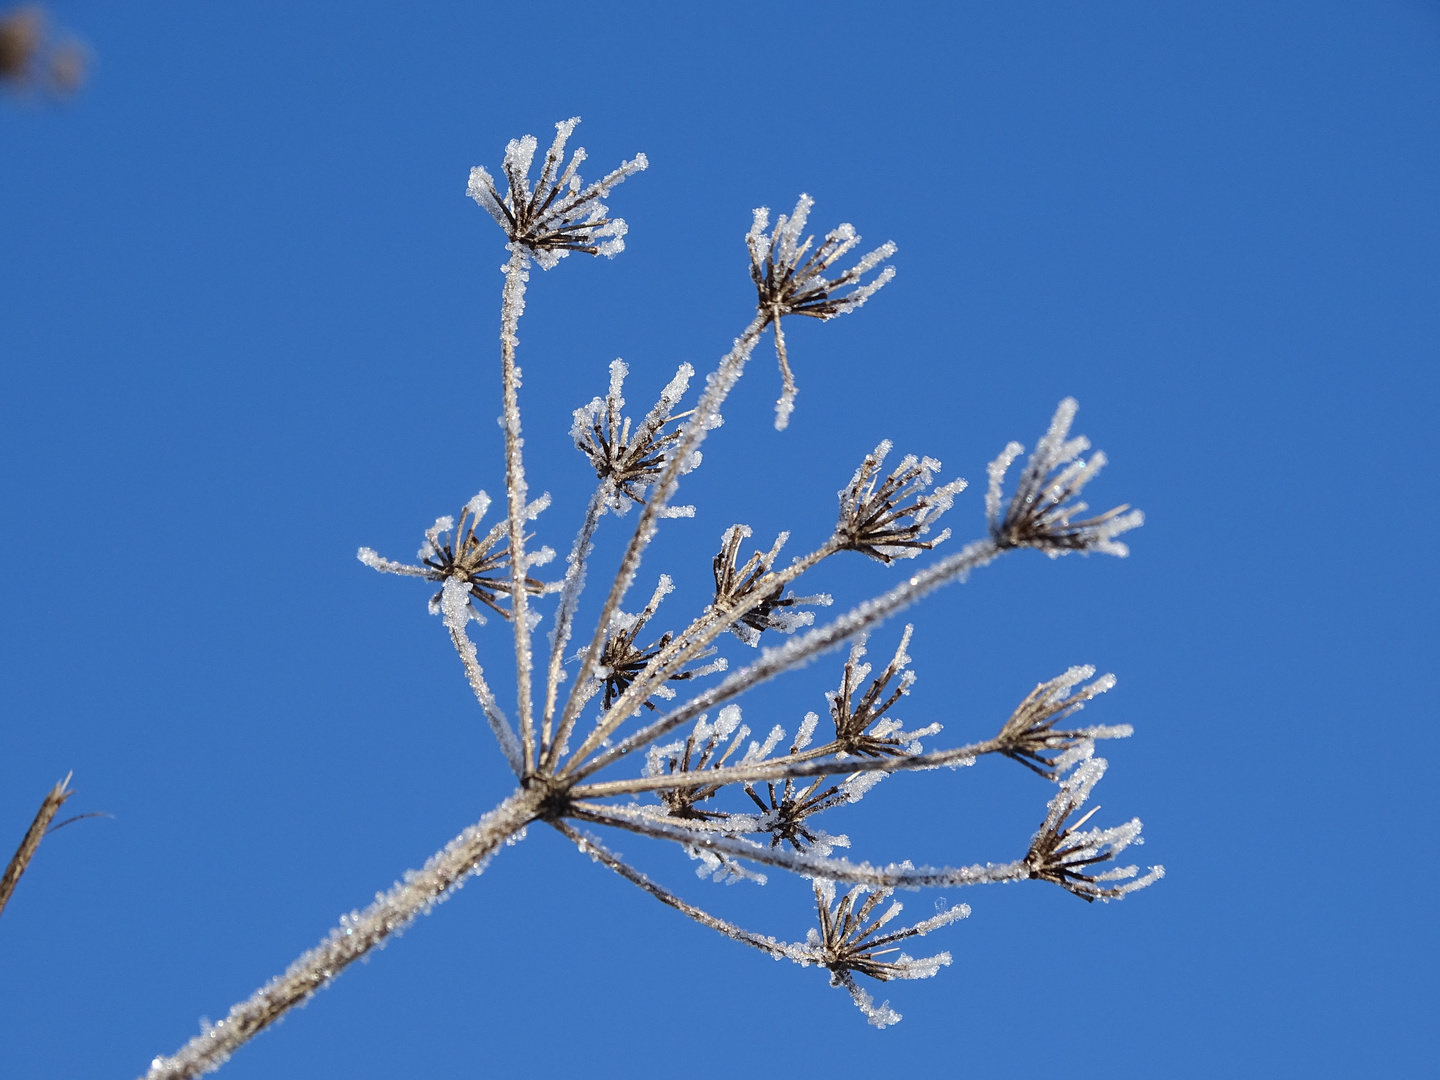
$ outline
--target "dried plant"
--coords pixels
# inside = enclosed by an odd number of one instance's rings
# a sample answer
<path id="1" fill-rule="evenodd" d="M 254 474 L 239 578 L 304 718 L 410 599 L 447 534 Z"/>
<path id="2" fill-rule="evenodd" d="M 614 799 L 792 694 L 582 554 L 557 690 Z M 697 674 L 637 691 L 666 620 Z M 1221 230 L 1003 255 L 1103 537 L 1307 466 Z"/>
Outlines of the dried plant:
<path id="1" fill-rule="evenodd" d="M 59 809 L 74 793 L 68 786 L 71 778 L 68 774 L 47 793 L 23 838 L 19 847 L 0 878 L 0 913 L 4 910 L 20 879 L 37 852 L 44 837 L 51 829 L 51 824 Z"/>
<path id="2" fill-rule="evenodd" d="M 679 411 L 694 370 L 684 364 L 640 421 L 625 417 L 623 361 L 611 364 L 609 390 L 575 412 L 572 435 L 598 479 L 560 581 L 543 584 L 529 575 L 551 552 L 527 553 L 528 530 L 549 500 L 529 500 L 522 455 L 517 331 L 532 263 L 548 270 L 573 251 L 614 256 L 623 248 L 624 227 L 598 200 L 646 163 L 641 155 L 587 187 L 577 173 L 583 150 L 561 167 L 576 120 L 564 121 L 532 187 L 533 136 L 510 142 L 504 154 L 505 195 L 483 168 L 471 172 L 470 193 L 499 223 L 509 241 L 500 322 L 506 510 L 504 520 L 481 536 L 477 527 L 490 501 L 483 494 L 429 530 L 417 564 L 402 564 L 362 548 L 359 558 L 373 568 L 440 584 L 432 601 L 517 783 L 514 793 L 363 911 L 346 916 L 326 940 L 174 1055 L 153 1061 L 151 1079 L 199 1076 L 452 891 L 534 823 L 550 825 L 593 859 L 699 924 L 775 957 L 824 968 L 877 1027 L 901 1019 L 887 1002 L 877 1006 L 859 980 L 926 979 L 950 961 L 947 953 L 912 960 L 898 946 L 969 915 L 965 904 L 904 929 L 887 930 L 901 905 L 880 908 L 893 889 L 1048 880 L 1087 900 L 1114 900 L 1161 877 L 1160 867 L 1094 870 L 1140 839 L 1138 819 L 1116 828 L 1081 831 L 1089 816 L 1071 822 L 1105 768 L 1093 754 L 1095 739 L 1129 735 L 1128 726 L 1065 728 L 1060 723 L 1114 682 L 1080 666 L 1035 688 L 991 738 L 927 753 L 919 741 L 942 731 L 939 722 L 908 729 L 893 712 L 915 687 L 906 626 L 888 663 L 872 678 L 866 642 L 890 616 L 1013 550 L 1126 554 L 1116 537 L 1142 522 L 1128 507 L 1081 520 L 1078 494 L 1104 464 L 1101 454 L 1079 460 L 1089 443 L 1069 437 L 1075 402 L 1063 401 L 1001 514 L 1004 474 L 1023 449 L 1012 442 L 990 467 L 986 533 L 820 626 L 814 616 L 828 595 L 796 596 L 790 586 L 820 563 L 858 553 L 885 564 L 928 554 L 949 535 L 929 531 L 963 489 L 963 480 L 932 487 L 940 463 L 911 455 L 883 478 L 884 441 L 840 491 L 837 525 L 805 554 L 778 562 L 787 534 L 741 561 L 748 526 L 727 528 L 712 563 L 714 601 L 661 633 L 651 629 L 673 584 L 666 574 L 638 615 L 621 609 L 660 522 L 695 513 L 673 503 L 681 478 L 701 464 L 700 448 L 765 330 L 773 328 L 784 384 L 777 427 L 789 417 L 795 397 L 781 325 L 792 314 L 827 319 L 858 307 L 894 276 L 890 267 L 865 280 L 896 248 L 884 244 L 843 272 L 834 267 L 859 241 L 848 224 L 831 231 L 818 246 L 802 236 L 812 203 L 807 196 L 769 232 L 769 211 L 758 210 L 746 239 L 758 301 L 753 317 L 707 379 L 692 409 Z M 986 754 L 1010 758 L 1060 786 L 1030 847 L 1009 861 L 942 867 L 852 861 L 834 855 L 850 838 L 821 828 L 820 816 L 857 804 L 887 775 L 971 764 Z M 683 899 L 622 859 L 591 831 L 598 827 L 672 842 L 698 863 L 700 877 L 764 882 L 770 869 L 790 871 L 812 882 L 819 926 L 801 943 L 742 929 Z M 753 740 L 735 698 L 848 643 L 822 734 L 820 713 L 807 712 L 790 738 L 781 722 Z M 621 516 L 634 506 L 639 515 L 582 648 L 569 649 L 596 532 L 606 511 Z M 469 624 L 482 620 L 476 603 L 503 615 L 515 661 L 513 721 L 492 690 Z M 752 648 L 766 634 L 775 644 L 732 671 L 718 652 L 730 634 Z M 539 692 L 531 638 L 550 595 L 549 651 Z M 697 687 L 687 701 L 670 705 L 680 682 Z M 498 641 L 485 641 L 486 663 L 499 663 Z"/>
<path id="3" fill-rule="evenodd" d="M 50 31 L 44 11 L 36 6 L 28 6 L 0 14 L 0 85 L 20 89 L 37 88 L 51 93 L 62 94 L 77 90 L 84 81 L 87 63 L 86 51 L 77 41 L 67 38 L 56 39 Z"/>

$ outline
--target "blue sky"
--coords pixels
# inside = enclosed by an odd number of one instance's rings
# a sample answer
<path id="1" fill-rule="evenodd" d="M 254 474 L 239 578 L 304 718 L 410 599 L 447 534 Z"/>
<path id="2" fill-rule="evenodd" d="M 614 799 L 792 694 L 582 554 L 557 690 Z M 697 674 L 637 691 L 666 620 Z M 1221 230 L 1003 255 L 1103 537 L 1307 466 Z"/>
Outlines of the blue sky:
<path id="1" fill-rule="evenodd" d="M 657 5 L 81 4 L 52 10 L 94 50 L 91 82 L 65 105 L 0 102 L 0 828 L 16 842 L 47 787 L 73 768 L 77 809 L 110 812 L 50 837 L 0 921 L 0 1048 L 14 1077 L 131 1076 L 185 1040 L 509 792 L 506 772 L 419 583 L 376 576 L 353 558 L 360 545 L 407 557 L 432 519 L 501 484 L 497 331 L 502 237 L 463 191 L 472 164 L 497 165 L 506 140 L 576 114 L 595 169 L 644 150 L 653 164 L 610 202 L 632 227 L 623 255 L 535 273 L 520 341 L 531 485 L 555 494 L 539 540 L 566 548 L 593 478 L 567 439 L 570 411 L 604 389 L 608 361 L 624 356 L 638 405 L 687 360 L 706 372 L 746 322 L 753 299 L 741 244 L 751 207 L 815 195 L 817 226 L 852 220 L 869 241 L 896 240 L 899 277 L 860 313 L 790 333 L 801 397 L 787 433 L 769 426 L 778 379 L 763 345 L 685 493 L 701 512 L 670 527 L 646 569 L 677 577 L 676 612 L 703 601 L 718 534 L 732 522 L 823 537 L 853 464 L 883 436 L 977 482 L 947 518 L 960 541 L 981 532 L 984 465 L 1011 438 L 1033 443 L 1060 397 L 1080 398 L 1079 428 L 1111 457 L 1093 499 L 1146 510 L 1130 559 L 1011 557 L 914 611 L 917 684 L 904 717 L 947 725 L 939 743 L 987 736 L 1034 683 L 1085 662 L 1120 676 L 1086 719 L 1136 725 L 1097 792 L 1103 820 L 1140 816 L 1166 881 L 1119 904 L 1089 906 L 1040 883 L 972 890 L 973 917 L 927 940 L 955 955 L 936 980 L 881 988 L 906 1019 L 877 1033 L 817 971 L 781 966 L 693 926 L 538 829 L 433 914 L 235 1058 L 223 1076 L 695 1075 L 881 1068 L 969 1076 L 1421 1076 L 1433 1071 L 1435 869 L 1424 830 L 1433 806 L 1436 510 L 1429 491 L 1440 337 L 1440 11 L 1433 2 Z M 1051 791 L 1012 762 L 888 783 L 827 824 L 851 833 L 856 857 L 964 863 L 1021 855 Z M 811 921 L 802 883 L 700 883 L 681 854 L 628 838 L 615 845 L 673 887 L 760 932 L 798 940 Z M 837 680 L 833 656 L 742 701 L 750 726 L 793 725 Z M 823 584 L 845 600 L 883 590 L 897 573 L 853 563 Z M 609 519 L 591 581 L 606 581 L 622 533 Z M 480 648 L 504 656 L 503 628 L 491 622 Z M 906 914 L 930 915 L 937 896 L 916 893 Z"/>

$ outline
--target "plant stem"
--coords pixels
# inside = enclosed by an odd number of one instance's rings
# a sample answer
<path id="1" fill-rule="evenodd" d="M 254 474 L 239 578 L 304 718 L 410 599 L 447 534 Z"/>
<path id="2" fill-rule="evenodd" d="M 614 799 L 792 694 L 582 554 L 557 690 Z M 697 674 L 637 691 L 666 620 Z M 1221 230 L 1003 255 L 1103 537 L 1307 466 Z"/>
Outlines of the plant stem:
<path id="1" fill-rule="evenodd" d="M 345 917 L 320 945 L 302 955 L 282 974 L 261 988 L 249 999 L 234 1006 L 225 1019 L 210 1025 L 172 1056 L 155 1058 L 143 1080 L 186 1080 L 218 1069 L 240 1046 L 335 979 L 343 970 L 450 895 L 471 873 L 479 873 L 499 846 L 535 819 L 544 791 L 518 790 L 429 859 L 421 870 L 412 871 L 363 911 Z"/>
<path id="2" fill-rule="evenodd" d="M 514 632 L 517 678 L 518 711 L 524 771 L 528 774 L 535 765 L 534 729 L 531 695 L 532 660 L 524 546 L 524 531 L 527 490 L 522 457 L 521 421 L 518 400 L 519 377 L 515 362 L 518 323 L 523 310 L 529 260 L 525 249 L 518 243 L 513 245 L 503 290 L 501 343 L 507 502 L 508 541 L 511 575 L 511 620 Z"/>

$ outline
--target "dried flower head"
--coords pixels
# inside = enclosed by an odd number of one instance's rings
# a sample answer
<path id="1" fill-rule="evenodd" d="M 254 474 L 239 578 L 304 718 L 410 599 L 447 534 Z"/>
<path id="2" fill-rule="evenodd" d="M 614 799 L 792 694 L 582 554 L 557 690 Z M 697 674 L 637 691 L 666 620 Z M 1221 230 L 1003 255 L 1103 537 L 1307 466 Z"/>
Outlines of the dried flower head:
<path id="1" fill-rule="evenodd" d="M 743 744 L 751 730 L 741 722 L 741 711 L 738 706 L 728 706 L 721 710 L 714 724 L 710 724 L 705 716 L 700 717 L 687 739 L 663 746 L 653 747 L 647 752 L 646 776 L 687 774 L 722 768 Z M 666 815 L 675 818 L 708 821 L 726 820 L 734 816 L 728 812 L 700 810 L 697 805 L 711 799 L 720 789 L 721 785 L 702 784 L 693 786 L 662 789 L 658 794 Z"/>
<path id="2" fill-rule="evenodd" d="M 538 142 L 532 134 L 508 142 L 502 167 L 508 189 L 502 198 L 490 173 L 479 165 L 471 170 L 467 193 L 496 220 L 512 243 L 526 250 L 543 269 L 550 269 L 572 251 L 612 257 L 624 249 L 625 220 L 607 218 L 607 209 L 600 201 L 616 184 L 649 166 L 645 154 L 639 154 L 590 186 L 584 186 L 577 169 L 587 156 L 583 148 L 575 150 L 568 165 L 561 169 L 566 142 L 581 118 L 575 117 L 556 124 L 557 134 L 544 160 L 539 178 L 532 190 L 529 175 Z"/>
<path id="3" fill-rule="evenodd" d="M 647 647 L 637 646 L 636 640 L 663 600 L 674 589 L 672 578 L 662 574 L 650 601 L 639 614 L 632 616 L 618 611 L 613 619 L 601 653 L 601 669 L 596 673 L 604 687 L 603 708 L 608 710 L 632 684 L 671 644 L 675 634 L 668 631 Z M 708 665 L 694 668 L 682 668 L 666 674 L 667 681 L 684 681 L 726 669 L 728 661 L 722 657 Z M 666 699 L 674 699 L 675 691 L 662 683 L 654 689 L 654 695 Z M 715 649 L 709 649 L 692 659 L 704 659 L 714 655 Z M 657 708 L 648 697 L 643 702 L 644 707 L 653 711 Z"/>
<path id="4" fill-rule="evenodd" d="M 916 676 L 914 670 L 907 670 L 911 658 L 905 653 L 914 627 L 907 625 L 893 658 L 881 673 L 857 699 L 859 688 L 871 670 L 871 665 L 862 661 L 867 651 L 863 637 L 853 645 L 843 671 L 841 684 L 838 690 L 827 695 L 835 728 L 834 748 L 843 754 L 873 757 L 921 753 L 919 738 L 936 733 L 942 729 L 938 723 L 913 731 L 904 731 L 902 722 L 885 715 L 901 697 L 908 694 Z M 885 696 L 893 681 L 895 689 Z"/>
<path id="5" fill-rule="evenodd" d="M 872 1025 L 883 1028 L 902 1019 L 886 1002 L 876 1007 L 870 994 L 854 983 L 856 973 L 881 981 L 930 978 L 953 961 L 949 951 L 918 959 L 906 955 L 895 943 L 920 936 L 969 916 L 969 905 L 959 904 L 915 925 L 880 935 L 880 931 L 898 916 L 904 905 L 897 900 L 876 916 L 876 909 L 893 894 L 889 888 L 874 890 L 862 884 L 851 889 L 836 903 L 834 881 L 817 881 L 814 886 L 819 927 L 811 930 L 806 943 L 814 962 L 829 969 L 833 986 L 846 988 Z"/>
<path id="6" fill-rule="evenodd" d="M 990 465 L 986 504 L 992 538 L 1002 548 L 1027 546 L 1040 549 L 1053 557 L 1073 551 L 1096 551 L 1124 557 L 1129 547 L 1113 538 L 1143 524 L 1143 514 L 1124 505 L 1084 520 L 1071 520 L 1088 510 L 1088 504 L 1076 500 L 1084 487 L 1107 463 L 1104 453 L 1096 451 L 1087 462 L 1079 457 L 1091 447 L 1086 437 L 1067 438 L 1079 404 L 1072 397 L 1061 401 L 1049 428 L 1036 447 L 1018 481 L 1017 489 L 1002 520 L 1000 513 L 1003 479 L 1011 464 L 1025 448 L 1012 441 Z"/>
<path id="7" fill-rule="evenodd" d="M 802 238 L 813 199 L 802 193 L 791 215 L 781 214 L 769 235 L 769 208 L 757 208 L 746 240 L 751 260 L 751 276 L 757 290 L 758 309 L 774 329 L 778 361 L 782 377 L 782 394 L 776 405 L 776 429 L 786 428 L 798 390 L 788 363 L 781 321 L 784 316 L 795 314 L 826 320 L 856 309 L 895 276 L 894 266 L 887 266 L 867 283 L 863 278 L 897 251 L 895 244 L 889 241 L 863 256 L 855 265 L 828 278 L 831 268 L 859 244 L 860 236 L 848 222 L 828 233 L 820 245 L 812 251 L 813 236 Z"/>
<path id="8" fill-rule="evenodd" d="M 644 505 L 646 488 L 659 479 L 680 436 L 678 428 L 666 428 L 692 415 L 674 411 L 683 396 L 695 371 L 690 364 L 682 364 L 669 384 L 662 390 L 659 400 L 637 426 L 621 414 L 624 407 L 623 383 L 629 367 L 619 358 L 610 364 L 611 383 L 606 398 L 597 398 L 573 412 L 572 433 L 575 444 L 590 461 L 605 488 L 605 508 L 622 515 L 631 504 Z M 692 516 L 694 507 L 666 507 L 664 517 Z M 682 465 L 681 473 L 691 472 L 702 460 L 697 450 Z"/>
<path id="9" fill-rule="evenodd" d="M 828 606 L 834 601 L 827 593 L 807 596 L 785 595 L 785 583 L 771 583 L 771 568 L 789 534 L 782 533 L 768 552 L 754 552 L 742 566 L 737 565 L 742 541 L 752 536 L 752 531 L 748 526 L 736 524 L 721 534 L 722 547 L 713 560 L 715 588 L 714 609 L 721 611 L 730 611 L 749 605 L 758 595 L 760 599 L 729 627 L 730 631 L 745 644 L 755 647 L 765 629 L 788 634 L 801 627 L 813 625 L 815 612 L 798 610 L 800 606 Z"/>
<path id="10" fill-rule="evenodd" d="M 1051 801 L 1046 821 L 1034 838 L 1024 862 L 1032 878 L 1052 882 L 1087 901 L 1119 899 L 1160 879 L 1164 874 L 1163 866 L 1153 866 L 1145 876 L 1138 876 L 1138 866 L 1117 867 L 1099 874 L 1088 873 L 1089 868 L 1112 860 L 1130 844 L 1143 843 L 1140 820 L 1136 818 L 1118 827 L 1081 831 L 1086 822 L 1101 807 L 1096 806 L 1070 825 L 1068 820 L 1088 798 L 1093 787 L 1104 774 L 1108 763 L 1102 758 L 1090 758 L 1082 763 L 1061 785 L 1061 789 Z M 1125 882 L 1107 886 L 1106 882 Z"/>
<path id="11" fill-rule="evenodd" d="M 810 819 L 826 810 L 857 802 L 886 775 L 880 772 L 863 772 L 850 774 L 842 782 L 826 785 L 830 778 L 823 774 L 807 785 L 788 776 L 779 787 L 773 781 L 766 784 L 766 798 L 760 797 L 753 784 L 745 784 L 745 791 L 762 812 L 757 831 L 768 833 L 772 847 L 787 844 L 798 853 L 807 851 L 820 856 L 828 855 L 837 847 L 850 847 L 849 837 L 843 834 L 831 834 L 813 825 Z M 819 716 L 809 712 L 790 753 L 795 758 L 808 743 Z"/>
<path id="12" fill-rule="evenodd" d="M 912 558 L 946 540 L 950 534 L 948 528 L 930 540 L 922 540 L 934 522 L 953 505 L 954 497 L 968 486 L 961 478 L 927 492 L 942 464 L 933 458 L 907 455 L 883 481 L 879 480 L 881 467 L 893 444 L 885 439 L 864 460 L 847 486 L 839 492 L 840 516 L 836 532 L 842 549 L 858 551 L 887 564 L 897 559 Z"/>
<path id="13" fill-rule="evenodd" d="M 1056 730 L 1056 724 L 1083 708 L 1086 702 L 1112 688 L 1116 681 L 1113 674 L 1103 675 L 1086 685 L 1079 685 L 1095 675 L 1095 667 L 1086 665 L 1072 667 L 1059 677 L 1039 684 L 1017 707 L 998 734 L 999 752 L 1052 781 L 1086 754 L 1095 739 L 1128 737 L 1133 731 L 1130 725 L 1102 725 L 1070 730 Z"/>
<path id="14" fill-rule="evenodd" d="M 510 609 L 500 606 L 499 597 L 510 595 L 509 552 L 505 538 L 507 524 L 503 519 L 482 536 L 475 529 L 491 505 L 489 496 L 482 490 L 462 508 L 458 523 L 448 515 L 440 518 L 425 532 L 425 539 L 417 554 L 420 566 L 404 564 L 385 559 L 369 548 L 360 548 L 359 560 L 378 571 L 418 577 L 442 584 L 454 580 L 463 586 L 470 597 L 481 602 L 507 620 L 511 617 Z M 547 563 L 554 553 L 548 547 L 527 557 L 527 567 Z M 527 575 L 524 589 L 533 596 L 547 592 L 546 584 Z M 548 504 L 548 495 L 530 504 L 527 516 L 532 521 Z M 430 597 L 431 613 L 439 613 L 444 589 Z"/>

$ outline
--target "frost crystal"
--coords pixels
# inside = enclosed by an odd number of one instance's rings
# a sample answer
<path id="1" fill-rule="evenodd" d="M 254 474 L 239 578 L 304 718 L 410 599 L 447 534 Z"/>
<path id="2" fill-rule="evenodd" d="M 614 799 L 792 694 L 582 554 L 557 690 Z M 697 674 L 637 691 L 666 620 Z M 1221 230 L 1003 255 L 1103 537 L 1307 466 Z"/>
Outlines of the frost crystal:
<path id="1" fill-rule="evenodd" d="M 556 124 L 557 135 L 545 157 L 539 178 L 532 190 L 528 176 L 538 143 L 531 134 L 507 143 L 502 169 L 508 188 L 502 197 L 489 171 L 477 166 L 471 170 L 467 194 L 492 215 L 514 246 L 524 249 L 544 269 L 550 269 L 572 251 L 612 257 L 624 249 L 625 220 L 609 218 L 601 199 L 626 178 L 649 167 L 645 154 L 640 154 L 589 186 L 585 186 L 577 170 L 586 157 L 584 149 L 577 149 L 562 170 L 565 145 L 580 120 L 579 116 Z"/>
<path id="2" fill-rule="evenodd" d="M 1061 401 L 1048 431 L 1041 439 L 1022 474 L 1005 516 L 999 516 L 1004 475 L 1024 448 L 1013 441 L 989 467 L 989 489 L 986 502 L 992 537 L 1001 547 L 1034 546 L 1053 557 L 1072 551 L 1096 551 L 1123 557 L 1128 554 L 1128 547 L 1114 538 L 1143 524 L 1143 513 L 1123 505 L 1086 520 L 1071 520 L 1088 510 L 1088 504 L 1077 500 L 1081 490 L 1106 464 L 1105 454 L 1097 451 L 1088 462 L 1079 457 L 1091 447 L 1088 438 L 1068 438 L 1078 405 L 1072 397 Z"/>

